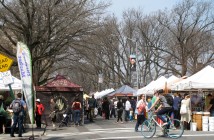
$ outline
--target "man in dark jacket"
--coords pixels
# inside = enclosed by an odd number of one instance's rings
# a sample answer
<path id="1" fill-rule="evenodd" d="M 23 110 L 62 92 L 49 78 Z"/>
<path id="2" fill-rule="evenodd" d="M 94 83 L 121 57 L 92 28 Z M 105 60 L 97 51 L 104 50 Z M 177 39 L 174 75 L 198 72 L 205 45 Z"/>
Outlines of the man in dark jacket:
<path id="1" fill-rule="evenodd" d="M 117 106 L 117 111 L 118 115 L 117 122 L 118 123 L 120 119 L 121 123 L 123 123 L 122 115 L 123 113 L 123 104 L 121 100 L 122 99 L 118 99 Z"/>
<path id="2" fill-rule="evenodd" d="M 89 117 L 90 122 L 93 122 L 94 114 L 94 110 L 96 106 L 96 98 L 95 100 L 94 95 L 91 96 L 93 97 L 88 99 L 89 111 L 90 119 Z"/>
<path id="3" fill-rule="evenodd" d="M 10 106 L 11 109 L 12 107 L 14 115 L 13 116 L 13 121 L 14 121 L 12 126 L 11 128 L 11 132 L 10 136 L 13 137 L 15 137 L 14 134 L 15 129 L 17 124 L 18 124 L 19 129 L 18 133 L 18 137 L 22 137 L 23 124 L 24 112 L 26 109 L 26 102 L 25 104 L 24 100 L 21 99 L 22 95 L 23 94 L 19 93 L 18 92 L 17 97 L 15 100 L 13 100 Z"/>
<path id="4" fill-rule="evenodd" d="M 107 97 L 105 97 L 102 105 L 103 112 L 105 113 L 105 119 L 109 120 L 110 112 L 110 104 Z"/>

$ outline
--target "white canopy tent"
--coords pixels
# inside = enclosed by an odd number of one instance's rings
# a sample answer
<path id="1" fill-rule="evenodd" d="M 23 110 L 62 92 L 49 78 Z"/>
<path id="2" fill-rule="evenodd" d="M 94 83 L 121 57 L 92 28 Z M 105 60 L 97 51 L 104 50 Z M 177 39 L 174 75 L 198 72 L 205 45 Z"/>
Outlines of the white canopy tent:
<path id="1" fill-rule="evenodd" d="M 142 88 L 137 91 L 137 95 L 146 94 L 150 94 L 150 95 L 154 93 L 155 90 L 166 89 L 164 88 L 171 89 L 171 85 L 176 82 L 180 81 L 183 78 L 179 78 L 173 75 L 171 76 L 167 79 L 163 76 L 162 76 L 155 81 L 150 82 L 148 85 Z"/>
<path id="2" fill-rule="evenodd" d="M 164 85 L 161 85 L 163 86 L 158 89 L 166 89 L 167 87 L 167 90 L 170 89 L 171 85 L 176 82 L 179 81 L 180 78 L 177 77 L 173 75 L 169 77 L 166 81 Z"/>
<path id="3" fill-rule="evenodd" d="M 173 85 L 172 86 L 172 90 L 180 91 L 184 90 L 199 89 L 214 89 L 214 68 L 210 66 L 206 66 L 205 68 L 191 76 L 186 79 L 183 80 Z"/>
<path id="4" fill-rule="evenodd" d="M 13 76 L 12 75 L 13 83 L 11 85 L 12 90 L 22 90 L 22 81 Z M 3 81 L 2 77 L 0 77 L 0 91 L 9 91 L 10 89 L 8 85 L 6 87 Z"/>
<path id="5" fill-rule="evenodd" d="M 154 86 L 147 90 L 147 94 L 153 94 L 156 90 L 163 89 L 162 87 L 164 87 L 167 81 L 167 79 L 163 76 L 160 77 L 155 81 Z"/>
<path id="6" fill-rule="evenodd" d="M 95 100 L 96 99 L 99 99 L 109 94 L 115 90 L 112 88 L 111 89 L 107 89 L 100 92 L 96 92 L 94 95 Z"/>
<path id="7" fill-rule="evenodd" d="M 138 90 L 137 93 L 138 96 L 142 94 L 152 95 L 156 89 L 157 90 L 162 89 L 162 86 L 163 88 L 167 80 L 164 76 L 162 76 L 160 77 L 156 80 L 151 82 L 145 87 L 141 89 Z"/>
<path id="8" fill-rule="evenodd" d="M 155 82 L 154 80 L 151 82 L 146 86 L 138 90 L 137 91 L 137 96 L 144 94 L 146 94 L 147 90 L 151 88 L 152 88 L 152 87 Z"/>

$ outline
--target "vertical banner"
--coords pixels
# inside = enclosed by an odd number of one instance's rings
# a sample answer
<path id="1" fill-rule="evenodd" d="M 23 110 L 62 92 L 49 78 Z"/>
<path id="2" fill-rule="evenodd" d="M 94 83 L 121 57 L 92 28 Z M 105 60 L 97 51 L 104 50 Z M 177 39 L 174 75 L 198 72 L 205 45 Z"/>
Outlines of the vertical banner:
<path id="1" fill-rule="evenodd" d="M 32 87 L 33 87 L 32 82 L 32 72 L 31 55 L 29 49 L 24 43 L 20 42 L 18 42 L 17 45 L 17 57 L 18 65 L 20 73 L 20 78 L 21 76 L 23 90 L 27 106 L 30 119 L 32 125 L 34 122 L 34 97 Z"/>
<path id="2" fill-rule="evenodd" d="M 131 67 L 131 71 L 136 71 L 136 55 L 130 55 L 130 59 Z"/>

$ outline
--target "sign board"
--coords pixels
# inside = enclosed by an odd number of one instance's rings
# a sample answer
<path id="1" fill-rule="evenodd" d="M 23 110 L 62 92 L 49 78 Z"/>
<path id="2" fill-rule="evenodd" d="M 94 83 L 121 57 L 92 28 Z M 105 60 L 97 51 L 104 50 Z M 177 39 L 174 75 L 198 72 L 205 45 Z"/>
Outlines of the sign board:
<path id="1" fill-rule="evenodd" d="M 3 72 L 9 70 L 13 62 L 13 59 L 10 58 L 2 54 L 0 54 L 0 72 Z"/>
<path id="2" fill-rule="evenodd" d="M 7 72 L 0 72 L 3 82 L 5 85 L 12 84 L 13 82 L 12 76 L 10 71 L 5 71 Z"/>
<path id="3" fill-rule="evenodd" d="M 103 83 L 103 74 L 99 74 L 98 77 L 98 83 Z"/>

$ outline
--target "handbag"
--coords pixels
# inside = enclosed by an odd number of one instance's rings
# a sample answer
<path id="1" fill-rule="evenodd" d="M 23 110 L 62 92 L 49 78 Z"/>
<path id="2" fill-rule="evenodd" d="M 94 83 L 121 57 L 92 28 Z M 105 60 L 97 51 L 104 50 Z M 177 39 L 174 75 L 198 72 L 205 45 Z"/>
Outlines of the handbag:
<path id="1" fill-rule="evenodd" d="M 145 110 L 146 105 L 144 105 L 146 104 L 141 102 L 138 108 L 137 107 L 138 114 L 142 114 Z"/>
<path id="2" fill-rule="evenodd" d="M 94 112 L 95 117 L 98 113 L 98 110 L 95 106 L 94 111 Z"/>
<path id="3" fill-rule="evenodd" d="M 186 114 L 187 112 L 187 106 L 184 104 L 182 104 L 180 110 L 180 114 Z"/>

